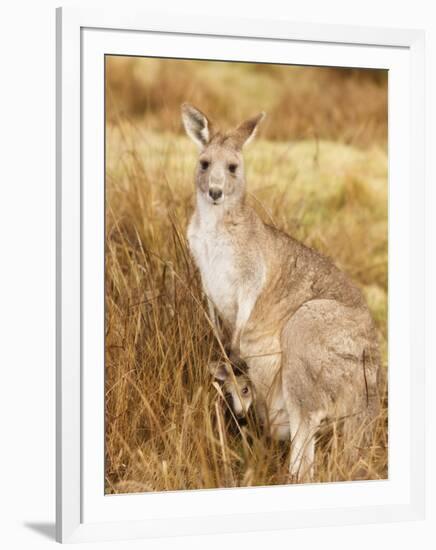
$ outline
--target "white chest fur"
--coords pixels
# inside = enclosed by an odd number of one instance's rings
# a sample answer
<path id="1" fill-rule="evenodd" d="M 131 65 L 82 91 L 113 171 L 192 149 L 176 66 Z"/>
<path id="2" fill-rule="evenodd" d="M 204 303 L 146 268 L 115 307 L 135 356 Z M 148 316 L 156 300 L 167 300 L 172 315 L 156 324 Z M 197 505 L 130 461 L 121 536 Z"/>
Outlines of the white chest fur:
<path id="1" fill-rule="evenodd" d="M 241 275 L 237 267 L 235 246 L 226 231 L 218 230 L 215 225 L 202 224 L 202 225 L 191 223 L 188 229 L 188 239 L 191 251 L 201 275 L 202 283 L 205 292 L 212 301 L 222 317 L 231 325 L 235 324 L 238 308 L 238 300 L 241 293 Z"/>

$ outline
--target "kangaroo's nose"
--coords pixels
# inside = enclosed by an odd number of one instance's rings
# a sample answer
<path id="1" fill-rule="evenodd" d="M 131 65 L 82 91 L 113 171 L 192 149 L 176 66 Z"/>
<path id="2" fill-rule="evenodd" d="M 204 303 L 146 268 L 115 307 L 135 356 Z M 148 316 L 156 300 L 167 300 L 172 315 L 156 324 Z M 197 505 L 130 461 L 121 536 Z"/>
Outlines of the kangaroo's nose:
<path id="1" fill-rule="evenodd" d="M 214 200 L 218 200 L 222 195 L 223 194 L 221 189 L 214 188 L 210 188 L 212 189 L 209 189 L 209 193 L 210 197 Z"/>

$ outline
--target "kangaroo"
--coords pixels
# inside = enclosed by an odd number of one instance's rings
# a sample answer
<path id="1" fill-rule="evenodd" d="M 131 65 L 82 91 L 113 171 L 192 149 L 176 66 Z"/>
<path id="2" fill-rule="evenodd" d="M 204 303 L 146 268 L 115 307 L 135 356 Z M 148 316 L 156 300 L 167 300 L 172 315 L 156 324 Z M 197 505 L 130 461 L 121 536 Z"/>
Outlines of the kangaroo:
<path id="1" fill-rule="evenodd" d="M 246 363 L 242 361 L 246 368 L 240 368 L 241 360 L 239 359 L 236 364 L 232 360 L 230 363 L 226 361 L 217 361 L 211 362 L 208 366 L 213 379 L 220 384 L 222 391 L 236 421 L 241 425 L 246 425 L 246 420 L 249 413 L 253 413 L 251 418 L 259 418 L 259 408 L 260 404 L 256 398 L 256 390 L 250 377 L 248 372 Z M 255 426 L 259 429 L 269 428 L 268 434 L 272 439 L 281 440 L 289 440 L 289 423 L 286 414 L 281 425 L 276 415 L 272 431 L 270 426 Z M 266 419 L 265 410 L 260 418 Z"/>
<path id="2" fill-rule="evenodd" d="M 237 421 L 243 424 L 254 401 L 255 390 L 244 366 L 240 366 L 242 362 L 234 363 L 229 363 L 225 361 L 215 361 L 209 364 L 209 370 L 215 380 L 219 382 L 222 387 L 222 391 Z"/>
<path id="3" fill-rule="evenodd" d="M 378 412 L 379 403 L 377 385 L 380 358 L 375 327 L 362 293 L 328 258 L 299 242 L 284 232 L 264 222 L 246 200 L 246 186 L 242 150 L 254 137 L 265 113 L 260 114 L 243 122 L 233 130 L 222 133 L 203 112 L 188 104 L 182 104 L 182 120 L 187 134 L 199 147 L 199 156 L 195 175 L 196 193 L 196 207 L 187 229 L 188 242 L 212 313 L 216 311 L 230 337 L 232 353 L 246 360 L 262 420 L 277 439 L 291 439 L 289 472 L 291 479 L 298 479 L 307 474 L 312 478 L 315 446 L 315 435 L 322 421 L 337 416 L 347 417 L 352 432 L 362 425 L 367 427 Z"/>

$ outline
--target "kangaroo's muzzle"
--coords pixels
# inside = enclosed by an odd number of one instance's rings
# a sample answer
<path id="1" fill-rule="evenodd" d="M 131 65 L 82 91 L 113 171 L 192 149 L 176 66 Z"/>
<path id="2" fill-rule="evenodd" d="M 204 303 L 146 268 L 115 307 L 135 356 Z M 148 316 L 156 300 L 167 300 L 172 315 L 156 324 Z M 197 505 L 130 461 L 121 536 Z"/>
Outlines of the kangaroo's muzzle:
<path id="1" fill-rule="evenodd" d="M 222 196 L 223 195 L 223 191 L 219 188 L 215 187 L 210 187 L 209 190 L 209 195 L 213 201 L 215 201 L 219 200 Z"/>

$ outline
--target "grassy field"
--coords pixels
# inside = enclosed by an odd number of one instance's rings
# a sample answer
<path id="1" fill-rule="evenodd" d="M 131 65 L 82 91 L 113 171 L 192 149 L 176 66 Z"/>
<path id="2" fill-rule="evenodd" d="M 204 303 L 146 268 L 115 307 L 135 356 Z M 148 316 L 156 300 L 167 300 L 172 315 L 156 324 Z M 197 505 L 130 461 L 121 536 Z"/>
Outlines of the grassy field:
<path id="1" fill-rule="evenodd" d="M 286 482 L 289 445 L 271 442 L 253 429 L 250 446 L 236 429 L 227 428 L 226 407 L 213 384 L 206 366 L 221 353 L 207 321 L 199 280 L 184 239 L 186 224 L 193 210 L 193 175 L 196 159 L 196 148 L 181 132 L 179 104 L 187 99 L 225 123 L 234 124 L 247 115 L 266 109 L 269 121 L 245 153 L 249 199 L 262 217 L 331 257 L 363 290 L 380 331 L 384 373 L 387 366 L 387 223 L 386 76 L 347 70 L 263 66 L 257 69 L 250 65 L 183 62 L 119 58 L 109 58 L 107 68 L 106 201 L 106 492 L 114 493 L 280 484 Z M 359 463 L 348 465 L 343 441 L 338 433 L 316 450 L 316 481 L 386 478 L 387 472 L 387 404 L 386 377 L 382 377 L 383 406 L 370 446 L 362 450 Z"/>

